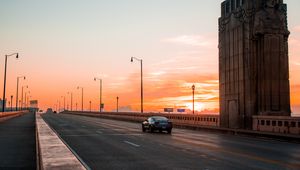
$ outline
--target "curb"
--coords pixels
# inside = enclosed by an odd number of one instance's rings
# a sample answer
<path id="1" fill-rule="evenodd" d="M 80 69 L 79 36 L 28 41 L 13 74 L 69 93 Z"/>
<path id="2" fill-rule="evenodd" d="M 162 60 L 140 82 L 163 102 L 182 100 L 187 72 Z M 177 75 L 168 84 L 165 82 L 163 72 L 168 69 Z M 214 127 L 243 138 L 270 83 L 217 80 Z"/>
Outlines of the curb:
<path id="1" fill-rule="evenodd" d="M 80 161 L 58 136 L 48 125 L 43 119 L 40 114 L 36 114 L 36 118 L 37 146 L 37 161 L 38 166 L 37 166 L 39 170 L 58 169 L 86 170 L 84 169 L 86 169 L 82 163 Z"/>

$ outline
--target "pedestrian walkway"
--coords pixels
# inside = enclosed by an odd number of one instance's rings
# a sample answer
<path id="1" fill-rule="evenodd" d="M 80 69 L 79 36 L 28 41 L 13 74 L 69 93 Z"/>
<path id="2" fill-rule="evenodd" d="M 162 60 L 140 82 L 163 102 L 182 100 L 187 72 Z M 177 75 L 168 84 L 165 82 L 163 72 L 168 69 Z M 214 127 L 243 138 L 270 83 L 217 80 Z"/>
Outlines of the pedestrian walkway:
<path id="1" fill-rule="evenodd" d="M 32 113 L 27 113 L 27 114 L 1 122 L 0 123 L 0 169 L 36 169 L 36 150 L 35 127 L 35 115 Z"/>

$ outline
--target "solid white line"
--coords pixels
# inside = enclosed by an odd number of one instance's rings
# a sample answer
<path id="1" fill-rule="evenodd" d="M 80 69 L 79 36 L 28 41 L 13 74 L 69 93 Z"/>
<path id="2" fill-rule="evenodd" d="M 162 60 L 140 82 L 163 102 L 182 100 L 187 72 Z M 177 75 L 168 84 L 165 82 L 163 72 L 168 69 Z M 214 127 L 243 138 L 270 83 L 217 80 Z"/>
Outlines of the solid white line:
<path id="1" fill-rule="evenodd" d="M 124 143 L 126 143 L 135 147 L 139 147 L 141 146 L 134 143 L 128 141 L 124 141 Z"/>

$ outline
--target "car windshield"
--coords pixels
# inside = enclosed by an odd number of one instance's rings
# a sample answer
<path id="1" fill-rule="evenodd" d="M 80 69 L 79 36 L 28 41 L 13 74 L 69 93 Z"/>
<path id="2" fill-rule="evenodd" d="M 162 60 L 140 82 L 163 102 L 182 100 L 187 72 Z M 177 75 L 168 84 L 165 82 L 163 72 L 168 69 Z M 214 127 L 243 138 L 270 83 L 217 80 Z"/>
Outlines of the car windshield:
<path id="1" fill-rule="evenodd" d="M 153 117 L 153 120 L 157 122 L 167 122 L 169 120 L 167 118 L 163 117 Z"/>

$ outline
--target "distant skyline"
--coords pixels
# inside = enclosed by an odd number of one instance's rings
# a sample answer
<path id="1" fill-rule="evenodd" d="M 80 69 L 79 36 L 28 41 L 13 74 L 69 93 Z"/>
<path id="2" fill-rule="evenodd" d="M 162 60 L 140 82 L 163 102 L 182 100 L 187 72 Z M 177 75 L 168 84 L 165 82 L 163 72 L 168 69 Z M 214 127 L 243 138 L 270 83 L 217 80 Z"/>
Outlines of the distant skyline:
<path id="1" fill-rule="evenodd" d="M 145 111 L 163 111 L 163 107 L 192 108 L 192 85 L 196 84 L 195 98 L 197 111 L 209 110 L 213 112 L 218 112 L 219 105 L 218 80 L 218 19 L 220 15 L 220 5 L 223 0 L 200 1 L 196 0 L 153 0 L 149 1 L 133 0 L 53 0 L 49 1 L 27 0 L 1 1 L 0 10 L 0 57 L 0 90 L 2 95 L 3 87 L 4 55 L 16 52 L 20 53 L 20 59 L 9 58 L 8 65 L 7 98 L 12 95 L 16 97 L 16 77 L 25 75 L 27 79 L 21 84 L 28 85 L 33 99 L 39 100 L 39 106 L 43 108 L 54 107 L 59 99 L 63 102 L 61 96 L 65 95 L 69 104 L 69 99 L 67 92 L 73 91 L 73 109 L 77 101 L 79 109 L 81 105 L 81 92 L 75 88 L 79 86 L 84 87 L 84 100 L 85 109 L 89 109 L 89 101 L 92 101 L 92 110 L 98 110 L 99 96 L 99 82 L 92 81 L 95 76 L 103 79 L 103 99 L 106 111 L 115 110 L 116 106 L 116 97 L 119 96 L 119 110 L 140 111 L 140 68 L 138 62 L 130 63 L 130 57 L 134 56 L 143 59 L 144 69 L 144 97 Z M 284 0 L 288 7 L 288 26 L 291 33 L 289 40 L 289 49 L 291 100 L 293 112 L 300 113 L 300 18 L 299 14 L 300 6 L 300 0 Z"/>

